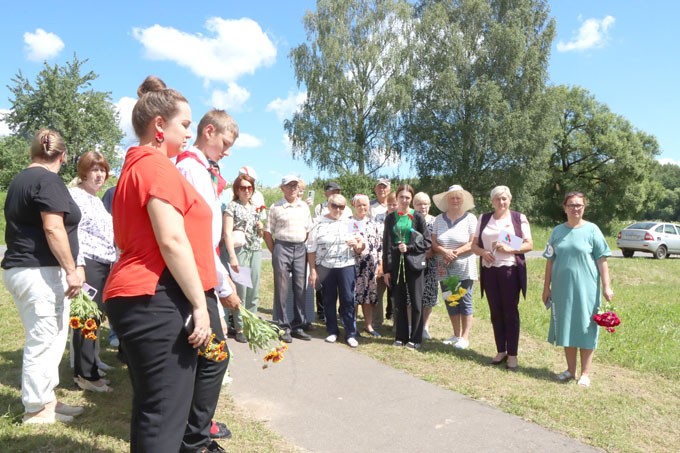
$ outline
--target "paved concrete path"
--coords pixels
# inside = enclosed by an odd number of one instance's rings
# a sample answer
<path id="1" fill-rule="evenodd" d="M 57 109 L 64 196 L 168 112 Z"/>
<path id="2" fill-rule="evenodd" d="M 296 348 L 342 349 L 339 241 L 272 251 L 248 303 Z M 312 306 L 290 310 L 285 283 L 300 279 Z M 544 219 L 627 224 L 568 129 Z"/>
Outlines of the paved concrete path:
<path id="1" fill-rule="evenodd" d="M 238 406 L 255 419 L 262 421 L 290 442 L 306 451 L 319 452 L 484 452 L 498 451 L 519 452 L 594 452 L 593 448 L 456 393 L 426 382 L 383 364 L 341 344 L 328 344 L 316 337 L 310 342 L 294 340 L 283 362 L 262 369 L 262 354 L 254 355 L 246 345 L 230 342 L 234 355 L 230 370 L 233 381 L 228 390 Z"/>

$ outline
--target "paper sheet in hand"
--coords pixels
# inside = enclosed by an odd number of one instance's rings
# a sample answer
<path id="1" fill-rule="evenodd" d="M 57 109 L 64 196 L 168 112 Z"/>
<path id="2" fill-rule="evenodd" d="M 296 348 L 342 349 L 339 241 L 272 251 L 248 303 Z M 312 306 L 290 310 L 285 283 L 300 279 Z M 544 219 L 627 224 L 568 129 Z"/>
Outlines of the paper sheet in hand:
<path id="1" fill-rule="evenodd" d="M 249 288 L 253 287 L 251 275 L 251 268 L 242 266 L 238 267 L 239 271 L 238 273 L 233 270 L 230 265 L 228 268 L 231 277 L 234 282 Z"/>
<path id="2" fill-rule="evenodd" d="M 348 231 L 350 234 L 363 233 L 365 229 L 365 223 L 361 221 L 351 220 L 350 220 L 348 224 Z"/>
<path id="3" fill-rule="evenodd" d="M 509 245 L 513 250 L 520 250 L 523 240 L 519 237 L 504 230 L 500 230 L 498 238 L 498 242 Z"/>

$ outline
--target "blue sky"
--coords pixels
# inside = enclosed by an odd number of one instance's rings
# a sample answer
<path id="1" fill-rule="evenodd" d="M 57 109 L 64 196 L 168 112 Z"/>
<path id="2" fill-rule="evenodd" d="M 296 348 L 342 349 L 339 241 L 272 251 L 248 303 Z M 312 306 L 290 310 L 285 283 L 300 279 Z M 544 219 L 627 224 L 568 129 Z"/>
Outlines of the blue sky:
<path id="1" fill-rule="evenodd" d="M 302 19 L 305 11 L 313 9 L 316 2 L 311 0 L 238 2 L 226 1 L 179 2 L 174 0 L 134 2 L 127 0 L 113 2 L 53 1 L 23 0 L 0 18 L 0 62 L 0 113 L 10 108 L 8 85 L 19 69 L 32 82 L 44 62 L 62 64 L 72 60 L 74 53 L 81 59 L 89 59 L 83 70 L 99 74 L 94 89 L 110 92 L 124 119 L 121 125 L 134 141 L 128 118 L 140 83 L 148 74 L 156 74 L 190 99 L 195 124 L 211 106 L 227 109 L 239 123 L 241 135 L 230 156 L 221 163 L 225 175 L 229 180 L 243 164 L 254 166 L 260 183 L 270 186 L 277 185 L 284 174 L 295 173 L 311 182 L 318 172 L 291 158 L 282 119 L 289 117 L 304 95 L 304 87 L 297 86 L 288 55 L 292 49 L 306 40 Z M 636 127 L 658 138 L 662 152 L 659 160 L 680 163 L 680 131 L 675 110 L 680 103 L 680 91 L 677 86 L 680 57 L 675 47 L 680 40 L 680 29 L 676 22 L 680 12 L 680 3 L 672 0 L 646 2 L 635 0 L 552 0 L 549 7 L 557 22 L 557 36 L 553 43 L 549 69 L 551 83 L 583 86 L 614 112 L 627 118 Z M 389 174 L 408 173 L 408 166 L 386 169 Z M 9 134 L 6 125 L 0 123 L 0 135 Z"/>

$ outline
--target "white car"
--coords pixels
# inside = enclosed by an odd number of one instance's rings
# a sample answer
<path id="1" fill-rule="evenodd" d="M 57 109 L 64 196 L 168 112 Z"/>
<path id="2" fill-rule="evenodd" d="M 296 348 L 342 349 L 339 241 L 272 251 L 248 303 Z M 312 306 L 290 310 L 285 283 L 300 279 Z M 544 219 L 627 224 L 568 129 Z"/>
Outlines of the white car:
<path id="1" fill-rule="evenodd" d="M 680 254 L 680 225 L 661 222 L 638 222 L 628 226 L 618 233 L 617 241 L 617 245 L 622 251 L 623 257 L 630 258 L 637 251 L 651 253 L 658 259 L 663 259 L 667 257 L 671 254 Z"/>

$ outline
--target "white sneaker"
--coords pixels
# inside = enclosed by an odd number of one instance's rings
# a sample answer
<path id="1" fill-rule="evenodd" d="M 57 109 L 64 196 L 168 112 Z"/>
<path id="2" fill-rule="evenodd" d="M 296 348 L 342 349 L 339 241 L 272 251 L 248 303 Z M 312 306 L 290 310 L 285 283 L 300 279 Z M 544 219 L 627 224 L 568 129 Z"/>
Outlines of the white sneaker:
<path id="1" fill-rule="evenodd" d="M 328 336 L 327 336 L 325 340 L 325 342 L 330 343 L 335 343 L 337 340 L 337 335 L 332 334 Z"/>
<path id="2" fill-rule="evenodd" d="M 591 382 L 588 375 L 581 375 L 581 376 L 578 381 L 577 384 L 582 387 L 590 387 Z"/>
<path id="3" fill-rule="evenodd" d="M 347 343 L 351 348 L 355 348 L 358 347 L 359 344 L 355 337 L 351 337 L 347 339 Z"/>
<path id="4" fill-rule="evenodd" d="M 431 338 L 430 334 L 429 333 L 428 329 L 423 329 L 422 339 L 426 340 L 430 340 Z"/>
<path id="5" fill-rule="evenodd" d="M 103 362 L 104 361 L 97 360 L 96 363 L 99 370 L 108 371 L 109 371 L 115 368 L 114 367 Z"/>
<path id="6" fill-rule="evenodd" d="M 443 344 L 448 345 L 452 345 L 456 344 L 459 340 L 459 337 L 458 337 L 454 335 L 449 338 L 443 341 Z"/>
<path id="7" fill-rule="evenodd" d="M 468 348 L 469 346 L 469 341 L 463 338 L 459 338 L 457 342 L 454 344 L 454 348 L 463 350 Z"/>

